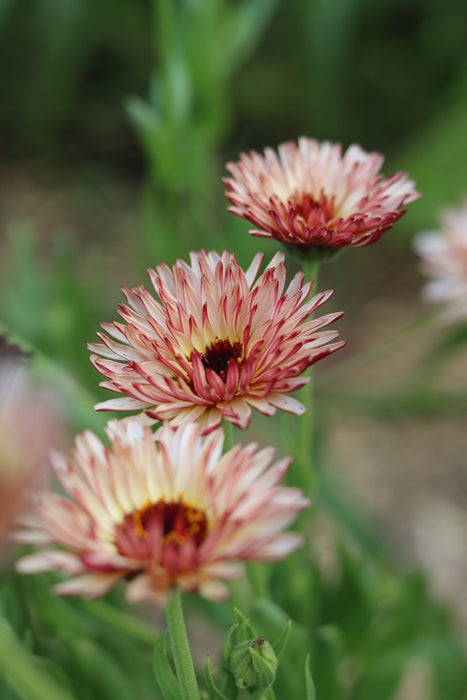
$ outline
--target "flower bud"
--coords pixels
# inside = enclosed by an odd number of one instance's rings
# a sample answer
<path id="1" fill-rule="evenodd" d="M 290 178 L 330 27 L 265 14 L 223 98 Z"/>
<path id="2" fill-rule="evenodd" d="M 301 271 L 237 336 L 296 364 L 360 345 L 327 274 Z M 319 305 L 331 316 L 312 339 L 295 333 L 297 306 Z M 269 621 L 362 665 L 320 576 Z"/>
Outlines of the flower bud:
<path id="1" fill-rule="evenodd" d="M 272 685 L 275 678 L 278 662 L 276 655 L 273 648 L 261 635 L 255 639 L 242 641 L 234 645 L 229 660 L 229 666 L 234 676 L 237 687 L 250 691 L 261 689 L 265 690 Z"/>

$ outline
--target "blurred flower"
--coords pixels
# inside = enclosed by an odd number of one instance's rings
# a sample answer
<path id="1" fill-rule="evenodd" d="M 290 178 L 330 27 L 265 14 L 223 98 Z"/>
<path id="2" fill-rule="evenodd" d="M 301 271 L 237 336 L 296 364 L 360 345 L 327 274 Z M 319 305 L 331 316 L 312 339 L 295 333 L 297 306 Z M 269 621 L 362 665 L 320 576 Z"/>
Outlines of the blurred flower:
<path id="1" fill-rule="evenodd" d="M 414 240 L 414 248 L 421 258 L 421 269 L 423 273 L 432 278 L 423 289 L 423 298 L 430 303 L 447 303 L 447 307 L 444 316 L 445 320 L 450 321 L 467 318 L 467 199 L 461 207 L 444 209 L 440 216 L 441 231 L 424 232 L 417 235 Z"/>
<path id="2" fill-rule="evenodd" d="M 250 424 L 252 406 L 267 415 L 273 415 L 278 408 L 297 414 L 304 412 L 303 404 L 286 395 L 307 383 L 310 379 L 300 376 L 308 366 L 342 346 L 343 342 L 329 343 L 338 336 L 338 331 L 320 330 L 343 314 L 335 313 L 311 320 L 309 316 L 329 298 L 331 291 L 321 293 L 306 302 L 313 283 L 303 283 L 303 273 L 297 273 L 283 295 L 286 273 L 282 254 L 277 254 L 255 283 L 263 255 L 257 255 L 245 273 L 237 263 L 233 254 L 200 251 L 191 255 L 191 266 L 180 260 L 170 270 L 165 264 L 148 273 L 159 298 L 159 303 L 143 286 L 131 290 L 122 288 L 130 306 L 120 305 L 119 313 L 126 323 L 101 324 L 111 337 L 98 333 L 103 343 L 89 344 L 89 349 L 102 356 L 92 355 L 91 360 L 97 370 L 111 380 L 100 384 L 111 391 L 126 393 L 127 397 L 107 401 L 97 405 L 96 409 L 113 410 L 143 409 L 152 420 L 169 420 L 175 425 L 197 420 L 206 433 L 218 426 L 223 418 L 242 429 Z"/>
<path id="3" fill-rule="evenodd" d="M 236 446 L 222 456 L 224 433 L 219 430 L 204 438 L 195 422 L 175 430 L 167 423 L 155 433 L 135 419 L 110 421 L 106 430 L 112 448 L 105 447 L 89 430 L 78 436 L 70 460 L 56 453 L 53 463 L 58 478 L 71 500 L 44 490 L 39 496 L 35 522 L 17 536 L 21 542 L 44 545 L 57 544 L 66 550 L 47 549 L 20 559 L 16 566 L 21 573 L 60 569 L 75 577 L 56 586 L 56 593 L 68 595 L 81 594 L 93 597 L 103 595 L 121 579 L 127 579 L 126 597 L 131 602 L 142 601 L 161 602 L 172 587 L 199 592 L 208 598 L 219 599 L 229 594 L 224 580 L 236 577 L 241 571 L 240 561 L 267 561 L 281 559 L 301 544 L 300 534 L 282 532 L 308 504 L 300 489 L 278 486 L 289 465 L 288 458 L 273 464 L 273 448 L 258 450 L 257 445 Z"/>
<path id="4" fill-rule="evenodd" d="M 51 401 L 51 397 L 45 390 L 33 386 L 30 381 L 26 369 L 19 365 L 20 351 L 15 352 L 14 346 L 7 344 L 0 338 L 1 353 L 6 359 L 0 363 L 0 551 L 4 548 L 14 520 L 23 506 L 30 492 L 43 483 L 47 473 L 49 447 L 56 445 L 60 432 L 56 409 Z"/>
<path id="5" fill-rule="evenodd" d="M 402 172 L 385 179 L 378 173 L 385 159 L 378 153 L 367 153 L 357 145 L 350 146 L 343 156 L 341 144 L 333 144 L 302 137 L 297 141 L 280 144 L 277 155 L 272 148 L 266 148 L 263 156 L 255 152 L 240 154 L 240 161 L 226 166 L 233 177 L 223 179 L 228 188 L 226 195 L 233 205 L 229 207 L 229 211 L 253 223 L 258 229 L 249 230 L 254 235 L 275 239 L 284 244 L 297 247 L 302 254 L 308 251 L 333 252 L 344 246 L 364 246 L 375 242 L 406 212 L 400 208 L 419 198 L 420 194 L 414 189 L 414 183 Z"/>
<path id="6" fill-rule="evenodd" d="M 13 370 L 15 366 L 18 368 L 22 366 L 22 363 L 30 359 L 31 354 L 16 345 L 9 342 L 5 334 L 0 334 L 0 362 L 5 368 L 8 361 L 9 365 L 9 369 Z"/>

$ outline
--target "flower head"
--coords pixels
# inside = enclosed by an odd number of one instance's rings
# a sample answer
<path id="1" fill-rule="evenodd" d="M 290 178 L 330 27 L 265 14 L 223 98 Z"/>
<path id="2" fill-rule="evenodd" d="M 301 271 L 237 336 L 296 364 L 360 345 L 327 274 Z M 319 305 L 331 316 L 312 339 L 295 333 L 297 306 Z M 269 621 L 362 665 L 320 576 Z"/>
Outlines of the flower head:
<path id="1" fill-rule="evenodd" d="M 467 199 L 462 206 L 457 208 L 448 208 L 441 212 L 440 218 L 441 230 L 419 233 L 414 240 L 414 248 L 421 258 L 421 271 L 432 279 L 423 288 L 423 298 L 430 303 L 447 303 L 444 319 L 450 321 L 461 319 L 467 319 Z"/>
<path id="2" fill-rule="evenodd" d="M 74 577 L 57 585 L 57 593 L 68 595 L 81 594 L 93 597 L 103 595 L 120 580 L 127 580 L 126 595 L 130 603 L 144 600 L 156 603 L 163 600 L 170 589 L 176 587 L 186 591 L 197 591 L 213 600 L 225 597 L 228 591 L 225 581 L 239 575 L 242 561 L 267 561 L 281 559 L 301 544 L 300 534 L 282 532 L 308 503 L 299 489 L 283 487 L 278 484 L 290 465 L 288 458 L 273 464 L 273 448 L 259 450 L 256 444 L 236 445 L 222 456 L 223 431 L 219 430 L 204 438 L 195 423 L 175 429 L 166 424 L 155 433 L 132 417 L 122 421 L 110 421 L 106 431 L 111 444 L 109 449 L 90 431 L 79 435 L 70 458 L 56 454 L 52 465 L 69 499 L 47 491 L 40 492 L 34 518 L 18 537 L 24 543 L 44 545 L 46 549 L 20 559 L 16 567 L 23 573 L 60 569 Z M 62 550 L 50 549 L 49 545 L 59 545 Z"/>
<path id="3" fill-rule="evenodd" d="M 46 477 L 47 473 L 49 447 L 56 443 L 60 434 L 58 417 L 50 396 L 45 390 L 32 386 L 26 370 L 18 364 L 17 357 L 13 355 L 12 346 L 8 346 L 9 355 L 2 344 L 2 354 L 8 358 L 0 363 L 0 551 L 5 546 L 15 518 L 23 507 L 29 493 L 40 485 Z"/>
<path id="4" fill-rule="evenodd" d="M 284 244 L 298 248 L 301 254 L 314 251 L 321 253 L 335 251 L 344 246 L 361 246 L 376 242 L 406 211 L 401 208 L 420 197 L 413 184 L 404 173 L 398 173 L 385 180 L 379 172 L 384 160 L 380 153 L 367 153 L 357 145 L 351 145 L 343 155 L 341 145 L 302 137 L 297 141 L 280 144 L 277 154 L 272 148 L 266 148 L 263 156 L 255 152 L 241 154 L 240 161 L 226 165 L 232 177 L 223 179 L 228 189 L 226 194 L 232 205 L 228 210 L 252 223 L 258 228 L 250 230 L 251 234 L 275 239 Z"/>
<path id="5" fill-rule="evenodd" d="M 336 313 L 310 320 L 310 315 L 330 297 L 330 291 L 319 294 L 306 302 L 313 283 L 303 283 L 303 273 L 297 274 L 283 294 L 286 272 L 282 254 L 276 255 L 260 277 L 255 281 L 262 259 L 260 253 L 245 273 L 230 253 L 191 253 L 191 266 L 180 260 L 170 269 L 164 264 L 148 272 L 159 302 L 143 287 L 123 290 L 129 305 L 121 305 L 119 313 L 125 323 L 101 324 L 107 334 L 98 334 L 103 343 L 90 344 L 89 348 L 96 353 L 90 357 L 96 369 L 110 380 L 101 384 L 112 391 L 124 393 L 128 396 L 98 404 L 97 409 L 142 410 L 152 419 L 170 421 L 175 425 L 198 420 L 206 433 L 219 425 L 223 418 L 241 428 L 249 426 L 252 407 L 270 416 L 279 408 L 298 414 L 304 411 L 302 404 L 286 395 L 307 383 L 308 379 L 300 376 L 308 366 L 342 346 L 343 342 L 329 343 L 337 337 L 337 331 L 321 330 L 342 314 Z"/>

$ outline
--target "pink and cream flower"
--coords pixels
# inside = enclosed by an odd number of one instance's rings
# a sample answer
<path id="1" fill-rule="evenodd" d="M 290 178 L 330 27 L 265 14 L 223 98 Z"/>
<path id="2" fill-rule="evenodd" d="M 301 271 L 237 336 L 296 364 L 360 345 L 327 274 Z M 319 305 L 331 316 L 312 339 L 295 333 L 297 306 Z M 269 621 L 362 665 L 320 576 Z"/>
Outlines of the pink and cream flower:
<path id="1" fill-rule="evenodd" d="M 102 596 L 121 580 L 127 580 L 126 595 L 128 601 L 162 602 L 171 588 L 198 593 L 213 599 L 221 599 L 229 595 L 226 582 L 242 573 L 242 562 L 281 560 L 303 542 L 300 533 L 282 532 L 309 503 L 299 489 L 281 486 L 280 482 L 290 464 L 288 457 L 273 464 L 274 451 L 271 447 L 259 450 L 257 444 L 237 445 L 222 456 L 224 434 L 220 429 L 203 438 L 196 423 L 173 429 L 166 423 L 155 434 L 134 417 L 120 421 L 109 421 L 106 431 L 112 447 L 106 446 L 89 430 L 78 436 L 70 458 L 55 453 L 53 464 L 56 474 L 69 498 L 45 490 L 38 495 L 36 507 L 25 529 L 16 536 L 19 541 L 45 548 L 19 560 L 16 566 L 22 574 L 61 569 L 73 578 L 56 585 L 56 593 L 64 595 Z"/>
<path id="2" fill-rule="evenodd" d="M 206 433 L 218 426 L 223 418 L 242 429 L 250 424 L 252 407 L 267 415 L 273 415 L 278 408 L 300 415 L 305 410 L 302 404 L 288 395 L 308 382 L 309 378 L 300 376 L 308 366 L 341 347 L 343 342 L 332 343 L 339 332 L 322 329 L 343 314 L 335 313 L 313 319 L 309 318 L 331 295 L 331 291 L 323 292 L 307 300 L 313 282 L 304 283 L 303 273 L 298 272 L 285 291 L 286 271 L 282 254 L 277 254 L 257 280 L 263 255 L 258 253 L 245 273 L 237 263 L 233 254 L 200 251 L 191 255 L 191 266 L 180 260 L 170 269 L 164 264 L 148 272 L 159 301 L 142 286 L 134 289 L 122 288 L 129 305 L 121 305 L 119 313 L 124 322 L 101 324 L 107 334 L 98 334 L 103 343 L 90 344 L 91 360 L 96 369 L 109 379 L 100 386 L 128 396 L 97 404 L 96 409 L 113 410 L 143 410 L 152 420 L 169 420 L 175 426 L 197 420 Z"/>
<path id="3" fill-rule="evenodd" d="M 45 389 L 34 386 L 25 368 L 21 367 L 17 359 L 8 359 L 0 363 L 0 553 L 6 548 L 14 521 L 26 502 L 30 492 L 37 488 L 44 482 L 48 474 L 48 450 L 60 440 L 61 432 L 57 409 L 50 394 Z"/>
<path id="4" fill-rule="evenodd" d="M 225 165 L 232 177 L 223 179 L 228 189 L 226 195 L 232 204 L 227 210 L 253 223 L 256 228 L 249 231 L 253 235 L 275 239 L 283 244 L 295 247 L 303 254 L 309 252 L 329 253 L 345 246 L 364 246 L 375 242 L 407 211 L 401 208 L 420 197 L 405 173 L 397 173 L 386 179 L 379 173 L 385 158 L 378 153 L 367 153 L 359 145 L 351 145 L 343 155 L 341 145 L 302 137 L 297 142 L 287 142 L 280 145 L 277 154 L 272 148 L 266 148 L 263 156 L 253 151 L 248 154 L 242 153 L 239 162 Z"/>
<path id="5" fill-rule="evenodd" d="M 441 212 L 440 218 L 441 230 L 419 233 L 414 240 L 414 248 L 421 258 L 421 271 L 431 279 L 423 288 L 423 297 L 428 303 L 441 304 L 447 304 L 443 316 L 446 321 L 467 320 L 467 198 L 461 206 L 448 208 Z"/>

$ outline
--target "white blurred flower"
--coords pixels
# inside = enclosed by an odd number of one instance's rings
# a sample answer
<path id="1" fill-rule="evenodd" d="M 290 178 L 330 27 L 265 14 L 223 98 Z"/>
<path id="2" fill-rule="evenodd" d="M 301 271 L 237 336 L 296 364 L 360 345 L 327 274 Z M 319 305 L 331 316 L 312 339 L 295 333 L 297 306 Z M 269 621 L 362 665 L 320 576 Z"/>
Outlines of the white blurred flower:
<path id="1" fill-rule="evenodd" d="M 0 362 L 0 552 L 5 548 L 9 533 L 30 492 L 42 484 L 47 476 L 48 452 L 49 447 L 57 444 L 60 433 L 59 423 L 56 409 L 48 392 L 41 388 L 34 387 L 30 380 L 27 370 L 9 357 Z"/>
<path id="2" fill-rule="evenodd" d="M 426 302 L 436 304 L 446 303 L 444 315 L 445 321 L 453 321 L 467 319 L 467 198 L 459 208 L 448 208 L 441 212 L 440 217 L 441 230 L 419 233 L 414 240 L 414 249 L 421 258 L 421 271 L 430 279 L 423 289 L 422 295 Z"/>

